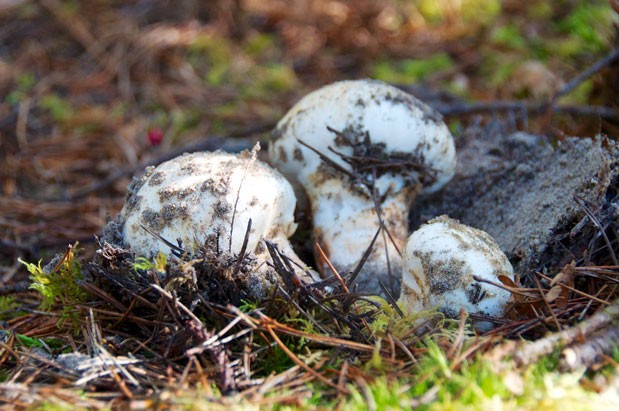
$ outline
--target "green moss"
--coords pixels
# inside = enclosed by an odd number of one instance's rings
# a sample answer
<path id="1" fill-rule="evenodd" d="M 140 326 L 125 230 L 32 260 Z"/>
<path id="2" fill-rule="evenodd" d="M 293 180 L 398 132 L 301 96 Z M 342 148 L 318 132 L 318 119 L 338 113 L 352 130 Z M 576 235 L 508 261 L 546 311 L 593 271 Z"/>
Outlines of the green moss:
<path id="1" fill-rule="evenodd" d="M 18 334 L 16 334 L 16 337 L 19 342 L 24 346 L 28 348 L 41 347 L 43 346 L 40 340 L 35 338 L 28 337 L 24 335 Z"/>
<path id="2" fill-rule="evenodd" d="M 27 72 L 22 74 L 17 77 L 16 82 L 18 89 L 24 91 L 28 91 L 32 89 L 34 87 L 36 79 L 33 73 Z"/>
<path id="3" fill-rule="evenodd" d="M 447 122 L 447 124 L 448 128 L 452 135 L 456 136 L 456 137 L 461 135 L 466 126 L 465 125 L 462 120 L 455 118 L 457 119 L 452 119 Z"/>
<path id="4" fill-rule="evenodd" d="M 16 333 L 15 336 L 17 342 L 23 346 L 27 348 L 32 348 L 51 347 L 51 346 L 58 347 L 60 339 L 52 337 L 44 339 L 36 338 L 29 337 L 25 335 Z M 0 330 L 0 342 L 11 333 L 8 331 Z"/>
<path id="5" fill-rule="evenodd" d="M 151 260 L 144 257 L 136 257 L 133 262 L 132 267 L 135 272 L 142 271 L 146 271 L 153 270 L 158 273 L 165 273 L 167 265 L 167 258 L 165 254 L 160 251 L 155 257 L 155 258 Z"/>
<path id="6" fill-rule="evenodd" d="M 483 55 L 482 63 L 479 66 L 479 75 L 486 80 L 485 83 L 492 88 L 495 88 L 503 84 L 508 80 L 523 58 L 518 56 L 502 55 L 496 53 L 488 52 Z"/>
<path id="7" fill-rule="evenodd" d="M 352 394 L 346 399 L 343 409 L 364 410 L 371 404 L 374 409 L 411 409 L 444 411 L 451 410 L 483 410 L 492 409 L 515 410 L 595 410 L 606 409 L 614 403 L 612 399 L 603 399 L 579 386 L 580 374 L 560 374 L 556 372 L 558 354 L 552 355 L 542 359 L 522 373 L 515 372 L 507 369 L 498 373 L 496 365 L 482 357 L 462 363 L 456 371 L 451 370 L 452 365 L 443 350 L 432 340 L 426 341 L 427 352 L 410 372 L 410 376 L 396 379 L 385 376 L 380 376 L 364 386 L 353 384 L 347 385 Z"/>
<path id="8" fill-rule="evenodd" d="M 198 37 L 189 48 L 186 60 L 193 66 L 196 71 L 202 75 L 206 83 L 211 86 L 220 86 L 229 81 L 232 73 L 232 69 L 231 64 L 234 60 L 234 53 L 229 40 L 218 36 L 203 35 Z"/>
<path id="9" fill-rule="evenodd" d="M 247 103 L 242 100 L 240 101 L 234 101 L 223 104 L 218 105 L 212 108 L 212 113 L 215 118 L 222 122 L 228 118 L 237 116 L 238 112 L 243 109 L 243 106 Z M 225 124 L 224 127 L 225 130 Z"/>
<path id="10" fill-rule="evenodd" d="M 390 380 L 382 376 L 364 388 L 350 384 L 346 387 L 352 392 L 347 400 L 345 409 L 350 410 L 364 410 L 369 409 L 392 410 L 400 410 L 411 409 L 411 397 L 406 394 L 410 389 L 408 384 L 401 380 Z"/>
<path id="11" fill-rule="evenodd" d="M 612 32 L 612 12 L 606 3 L 600 4 L 586 2 L 577 7 L 562 20 L 557 25 L 560 32 L 568 36 L 565 40 L 567 43 L 559 53 L 564 57 L 570 57 L 574 55 L 603 52 L 608 47 L 608 43 Z"/>
<path id="12" fill-rule="evenodd" d="M 499 0 L 463 0 L 459 2 L 443 2 L 432 0 L 415 0 L 415 5 L 424 18 L 430 22 L 437 23 L 442 22 L 446 16 L 456 13 L 465 23 L 476 23 L 485 24 L 492 21 L 501 11 L 501 4 Z"/>
<path id="13" fill-rule="evenodd" d="M 521 50 L 527 47 L 527 41 L 521 33 L 519 27 L 515 24 L 507 24 L 507 25 L 498 27 L 491 32 L 490 41 L 495 45 L 505 47 L 516 50 Z"/>
<path id="14" fill-rule="evenodd" d="M 20 306 L 15 300 L 14 296 L 0 296 L 0 320 L 7 320 L 16 316 L 20 314 L 16 309 Z"/>
<path id="15" fill-rule="evenodd" d="M 217 118 L 214 118 L 211 122 L 211 130 L 212 130 L 214 134 L 225 134 L 226 131 L 228 126 L 225 120 Z"/>
<path id="16" fill-rule="evenodd" d="M 243 89 L 244 92 L 242 97 L 253 98 L 267 98 L 274 93 L 280 93 L 289 91 L 298 85 L 298 80 L 292 68 L 285 64 L 272 63 L 255 66 L 247 73 L 252 82 Z"/>
<path id="17" fill-rule="evenodd" d="M 549 56 L 557 54 L 553 44 L 557 41 L 541 36 L 536 36 L 528 38 L 522 34 L 520 26 L 516 24 L 509 24 L 496 28 L 491 32 L 490 41 L 493 46 L 503 49 L 504 50 L 495 50 L 494 52 L 499 63 L 503 60 L 510 60 L 514 59 L 510 55 L 505 53 L 505 50 L 519 54 L 515 56 L 520 62 L 527 59 L 532 59 L 546 61 Z"/>
<path id="18" fill-rule="evenodd" d="M 30 274 L 31 285 L 30 288 L 39 292 L 42 298 L 40 306 L 44 310 L 51 311 L 55 303 L 60 303 L 63 310 L 63 314 L 59 323 L 61 325 L 68 320 L 77 327 L 80 323 L 75 310 L 75 305 L 87 300 L 88 296 L 87 292 L 79 285 L 83 278 L 80 263 L 76 260 L 76 255 L 78 243 L 73 246 L 69 246 L 67 251 L 54 268 L 50 271 L 44 271 L 41 265 L 41 260 L 36 264 L 26 262 L 21 259 L 18 260 L 25 265 Z"/>
<path id="19" fill-rule="evenodd" d="M 42 97 L 39 104 L 41 108 L 49 112 L 52 117 L 55 121 L 63 122 L 70 119 L 74 116 L 75 110 L 68 100 L 62 98 L 55 94 L 49 94 Z"/>
<path id="20" fill-rule="evenodd" d="M 424 78 L 431 74 L 450 69 L 454 66 L 452 59 L 445 53 L 438 53 L 426 59 L 408 59 L 397 62 L 386 60 L 382 60 L 375 63 L 371 69 L 371 76 L 377 79 L 393 83 L 408 84 L 424 80 Z"/>
<path id="21" fill-rule="evenodd" d="M 280 373 L 289 369 L 295 365 L 294 361 L 289 357 L 285 351 L 281 349 L 279 345 L 276 345 L 269 349 L 267 354 L 259 361 L 257 361 L 255 369 L 261 375 L 267 376 L 267 375 Z"/>
<path id="22" fill-rule="evenodd" d="M 80 2 L 76 0 L 64 0 L 58 4 L 62 5 L 61 6 L 59 10 L 62 15 L 67 18 L 69 18 L 75 15 L 75 14 L 79 9 Z"/>
<path id="23" fill-rule="evenodd" d="M 533 2 L 533 4 L 528 5 L 526 12 L 527 15 L 530 19 L 545 20 L 552 18 L 553 11 L 551 3 L 544 0 L 540 0 L 542 1 Z"/>
<path id="24" fill-rule="evenodd" d="M 34 74 L 29 72 L 27 72 L 20 75 L 16 78 L 15 85 L 15 89 L 7 94 L 5 100 L 8 104 L 13 105 L 19 104 L 23 99 L 27 97 L 34 87 L 36 82 L 36 78 Z"/>
<path id="25" fill-rule="evenodd" d="M 498 16 L 501 11 L 501 2 L 498 0 L 462 0 L 461 13 L 462 19 L 466 22 L 472 22 L 486 24 L 491 22 Z"/>
<path id="26" fill-rule="evenodd" d="M 586 104 L 590 101 L 590 97 L 594 86 L 594 80 L 590 79 L 583 82 L 568 94 L 561 98 L 561 102 L 569 104 Z"/>
<path id="27" fill-rule="evenodd" d="M 275 42 L 276 37 L 272 34 L 266 33 L 256 33 L 248 38 L 245 42 L 243 46 L 243 50 L 250 56 L 256 58 L 267 54 L 276 47 Z"/>
<path id="28" fill-rule="evenodd" d="M 243 299 L 242 301 L 241 299 L 241 305 L 240 303 L 239 308 L 242 312 L 247 313 L 257 310 L 259 306 L 256 302 L 248 300 Z"/>
<path id="29" fill-rule="evenodd" d="M 24 409 L 27 411 L 35 411 L 33 410 L 42 411 L 79 411 L 91 409 L 90 407 L 86 407 L 77 405 L 63 399 L 59 398 L 54 398 L 48 400 L 35 402 L 26 408 Z"/>
<path id="30" fill-rule="evenodd" d="M 172 140 L 187 131 L 194 129 L 200 123 L 203 113 L 200 109 L 195 108 L 193 109 L 184 109 L 186 110 L 176 109 L 171 111 L 169 120 L 171 124 L 170 129 L 170 137 Z"/>

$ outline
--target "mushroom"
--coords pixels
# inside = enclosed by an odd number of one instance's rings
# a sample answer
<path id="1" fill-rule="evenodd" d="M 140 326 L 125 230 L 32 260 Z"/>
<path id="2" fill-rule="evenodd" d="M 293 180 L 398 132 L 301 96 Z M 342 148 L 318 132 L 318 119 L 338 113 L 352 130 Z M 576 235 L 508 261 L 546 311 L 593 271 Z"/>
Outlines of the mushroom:
<path id="1" fill-rule="evenodd" d="M 314 240 L 324 249 L 324 254 L 337 270 L 343 272 L 353 271 L 382 225 L 382 234 L 377 236 L 372 251 L 359 274 L 358 280 L 361 290 L 381 294 L 380 281 L 395 295 L 399 295 L 399 277 L 401 270 L 401 251 L 408 234 L 408 214 L 410 205 L 420 191 L 435 192 L 448 182 L 455 172 L 456 160 L 453 138 L 438 113 L 412 96 L 383 82 L 371 80 L 339 81 L 323 87 L 302 98 L 280 121 L 273 132 L 275 139 L 269 147 L 270 161 L 296 186 L 301 185 L 311 204 Z M 328 272 L 328 263 L 315 252 L 319 268 L 324 273 Z"/>
<path id="2" fill-rule="evenodd" d="M 230 154 L 219 151 L 185 154 L 154 167 L 147 168 L 144 176 L 132 182 L 124 207 L 116 220 L 122 231 L 122 243 L 138 255 L 150 257 L 162 252 L 169 255 L 173 252 L 171 246 L 178 242 L 183 251 L 191 253 L 208 242 L 218 252 L 225 252 L 237 256 L 243 252 L 254 253 L 257 258 L 255 272 L 261 275 L 257 290 L 249 290 L 254 296 L 263 295 L 270 280 L 265 262 L 268 257 L 268 251 L 263 243 L 265 239 L 275 243 L 283 254 L 302 266 L 301 261 L 294 253 L 288 239 L 295 232 L 294 212 L 296 200 L 292 187 L 280 173 L 255 158 L 258 147 L 252 153 Z M 311 280 L 311 274 L 301 270 L 301 275 Z M 244 243 L 250 218 L 251 224 L 245 247 Z"/>
<path id="3" fill-rule="evenodd" d="M 508 259 L 493 238 L 486 232 L 463 224 L 446 216 L 440 216 L 424 224 L 409 237 L 403 254 L 404 266 L 400 299 L 407 311 L 411 313 L 435 307 L 450 317 L 457 318 L 461 308 L 471 313 L 496 317 L 504 314 L 510 295 L 509 291 L 479 280 L 484 280 L 497 283 L 500 276 L 513 277 L 513 269 Z M 485 322 L 477 328 L 487 328 Z"/>

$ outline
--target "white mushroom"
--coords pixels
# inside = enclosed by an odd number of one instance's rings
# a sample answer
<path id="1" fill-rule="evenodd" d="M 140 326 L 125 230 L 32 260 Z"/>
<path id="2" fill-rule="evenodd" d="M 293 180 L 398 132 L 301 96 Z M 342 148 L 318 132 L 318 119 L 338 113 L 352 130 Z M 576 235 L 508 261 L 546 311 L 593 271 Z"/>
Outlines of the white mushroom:
<path id="1" fill-rule="evenodd" d="M 457 318 L 462 307 L 469 313 L 483 314 L 490 316 L 500 316 L 504 314 L 510 295 L 508 291 L 488 283 L 477 281 L 474 277 L 500 284 L 499 276 L 513 277 L 513 269 L 509 261 L 493 238 L 484 231 L 467 226 L 445 216 L 440 216 L 423 225 L 409 237 L 404 253 L 404 267 L 400 299 L 409 313 L 436 307 L 450 317 Z"/>
<path id="2" fill-rule="evenodd" d="M 151 233 L 157 234 L 174 245 L 180 240 L 185 251 L 192 252 L 210 240 L 216 249 L 236 256 L 241 252 L 250 218 L 252 222 L 246 249 L 248 253 L 254 253 L 258 258 L 258 271 L 266 269 L 265 261 L 269 256 L 262 240 L 273 241 L 285 255 L 300 263 L 287 240 L 295 232 L 294 212 L 296 201 L 293 189 L 282 175 L 256 159 L 254 154 L 247 153 L 235 155 L 222 152 L 185 154 L 155 167 L 149 167 L 143 177 L 133 182 L 124 207 L 117 219 L 122 227 L 123 243 L 138 255 L 150 257 L 160 252 L 171 254 L 171 248 Z"/>
<path id="3" fill-rule="evenodd" d="M 407 220 L 410 205 L 421 188 L 428 193 L 439 189 L 454 175 L 456 162 L 453 138 L 437 112 L 405 92 L 381 82 L 370 80 L 337 82 L 312 92 L 297 103 L 278 124 L 273 133 L 276 139 L 271 145 L 269 151 L 272 163 L 292 181 L 302 186 L 309 198 L 313 217 L 314 239 L 325 250 L 325 254 L 338 271 L 349 272 L 355 268 L 378 231 L 382 220 L 386 230 L 378 237 L 371 254 L 359 276 L 360 287 L 368 292 L 380 293 L 380 280 L 398 296 L 401 261 L 400 252 L 408 235 Z M 325 273 L 329 272 L 324 261 L 317 254 L 318 267 Z"/>

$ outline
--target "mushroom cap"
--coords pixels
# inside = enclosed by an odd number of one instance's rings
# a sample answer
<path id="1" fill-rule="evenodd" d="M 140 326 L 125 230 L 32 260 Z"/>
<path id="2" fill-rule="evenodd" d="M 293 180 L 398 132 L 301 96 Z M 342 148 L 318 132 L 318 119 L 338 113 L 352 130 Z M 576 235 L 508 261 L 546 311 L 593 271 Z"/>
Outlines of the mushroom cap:
<path id="1" fill-rule="evenodd" d="M 470 313 L 498 316 L 503 314 L 511 294 L 503 289 L 486 283 L 475 281 L 474 276 L 497 283 L 500 275 L 513 277 L 513 269 L 508 259 L 491 236 L 485 232 L 462 224 L 446 216 L 440 216 L 423 225 L 409 237 L 404 253 L 404 266 L 400 299 L 410 311 L 439 306 L 440 310 L 449 316 L 457 318 L 461 307 Z"/>
<path id="2" fill-rule="evenodd" d="M 358 171 L 329 148 L 347 156 L 356 156 L 379 161 L 400 161 L 401 166 L 379 168 L 376 184 L 380 195 L 389 189 L 398 191 L 420 179 L 426 192 L 435 192 L 448 182 L 455 172 L 456 160 L 454 141 L 440 114 L 425 104 L 401 90 L 380 81 L 366 79 L 337 82 L 323 87 L 307 95 L 291 108 L 278 124 L 273 133 L 276 139 L 269 147 L 271 162 L 292 181 L 297 181 L 309 191 L 320 182 L 316 176 L 321 167 L 321 158 L 313 151 L 299 142 L 301 140 L 347 171 Z M 341 136 L 327 129 L 337 130 Z"/>
<path id="3" fill-rule="evenodd" d="M 161 251 L 167 254 L 171 251 L 166 244 L 143 229 L 141 224 L 175 245 L 180 238 L 184 249 L 191 251 L 204 244 L 208 236 L 216 236 L 220 250 L 239 254 L 247 230 L 248 220 L 252 218 L 252 226 L 247 245 L 247 252 L 255 252 L 263 238 L 270 239 L 280 237 L 287 238 L 295 232 L 294 213 L 296 201 L 292 187 L 282 175 L 246 152 L 239 155 L 230 154 L 219 151 L 185 154 L 146 170 L 145 175 L 133 182 L 120 216 L 124 244 L 140 256 L 152 256 Z"/>

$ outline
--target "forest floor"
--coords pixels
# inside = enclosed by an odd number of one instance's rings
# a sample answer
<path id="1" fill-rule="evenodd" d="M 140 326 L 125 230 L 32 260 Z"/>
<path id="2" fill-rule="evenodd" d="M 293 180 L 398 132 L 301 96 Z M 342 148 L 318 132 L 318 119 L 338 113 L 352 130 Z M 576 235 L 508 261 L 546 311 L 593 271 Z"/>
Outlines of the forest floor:
<path id="1" fill-rule="evenodd" d="M 104 226 L 122 207 L 129 181 L 146 167 L 186 151 L 250 149 L 258 140 L 266 148 L 270 131 L 296 100 L 317 87 L 340 79 L 376 78 L 400 87 L 441 111 L 462 152 L 471 153 L 474 135 L 494 145 L 519 132 L 540 136 L 552 147 L 590 147 L 585 143 L 575 143 L 567 136 L 619 138 L 619 63 L 616 52 L 619 3 L 613 0 L 534 1 L 318 0 L 122 1 L 0 0 L 0 407 L 24 409 L 179 408 L 196 409 L 231 408 L 383 409 L 387 408 L 480 409 L 503 405 L 504 409 L 601 409 L 618 405 L 619 320 L 617 279 L 619 275 L 616 170 L 607 173 L 607 184 L 597 183 L 598 207 L 575 191 L 549 191 L 553 197 L 569 196 L 571 203 L 553 217 L 552 253 L 539 247 L 538 265 L 518 263 L 520 281 L 508 285 L 513 292 L 511 319 L 487 334 L 477 334 L 463 318 L 449 320 L 428 312 L 424 329 L 416 318 L 401 318 L 389 304 L 345 295 L 325 304 L 308 303 L 314 291 L 291 290 L 261 305 L 247 301 L 241 308 L 210 301 L 192 312 L 188 288 L 117 280 L 123 271 L 145 276 L 166 263 L 137 261 L 97 243 Z M 614 159 L 596 166 L 587 158 L 578 163 L 594 167 L 573 177 L 595 179 L 602 169 L 614 167 L 616 147 L 608 141 L 593 146 Z M 565 155 L 537 153 L 532 167 L 555 160 L 569 168 L 576 150 Z M 430 198 L 413 221 L 431 216 L 433 204 L 456 209 L 453 201 Z M 502 150 L 502 164 L 526 163 L 525 155 Z M 312 247 L 300 234 L 295 241 L 307 257 Z"/>

